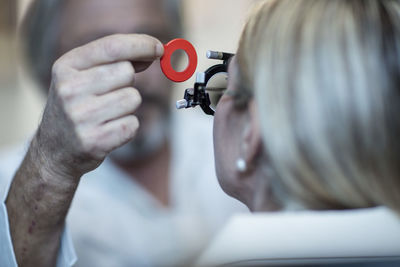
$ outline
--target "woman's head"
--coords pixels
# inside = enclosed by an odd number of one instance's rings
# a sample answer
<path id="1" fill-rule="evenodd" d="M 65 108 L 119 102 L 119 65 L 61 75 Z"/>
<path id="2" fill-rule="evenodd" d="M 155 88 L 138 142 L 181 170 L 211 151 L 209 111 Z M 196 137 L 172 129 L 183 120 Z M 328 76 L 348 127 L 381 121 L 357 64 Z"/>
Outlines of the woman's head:
<path id="1" fill-rule="evenodd" d="M 221 101 L 216 114 L 215 127 L 215 145 L 217 173 L 223 188 L 230 194 L 242 200 L 252 209 L 290 208 L 294 205 L 315 209 L 334 209 L 367 207 L 384 204 L 400 211 L 400 143 L 398 139 L 400 132 L 400 27 L 400 5 L 399 1 L 357 0 L 279 0 L 263 2 L 253 13 L 246 26 L 241 39 L 236 59 L 231 66 L 229 92 Z M 245 171 L 236 162 L 246 163 Z"/>

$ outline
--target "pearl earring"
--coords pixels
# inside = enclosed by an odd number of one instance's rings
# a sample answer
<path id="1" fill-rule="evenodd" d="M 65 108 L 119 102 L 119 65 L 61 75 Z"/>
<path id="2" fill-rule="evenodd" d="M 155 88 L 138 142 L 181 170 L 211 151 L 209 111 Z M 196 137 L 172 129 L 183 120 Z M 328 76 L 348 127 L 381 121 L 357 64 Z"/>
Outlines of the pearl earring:
<path id="1" fill-rule="evenodd" d="M 245 160 L 242 158 L 238 158 L 240 159 L 237 159 L 236 163 L 236 167 L 238 171 L 242 173 L 246 172 L 247 168 L 247 164 Z"/>

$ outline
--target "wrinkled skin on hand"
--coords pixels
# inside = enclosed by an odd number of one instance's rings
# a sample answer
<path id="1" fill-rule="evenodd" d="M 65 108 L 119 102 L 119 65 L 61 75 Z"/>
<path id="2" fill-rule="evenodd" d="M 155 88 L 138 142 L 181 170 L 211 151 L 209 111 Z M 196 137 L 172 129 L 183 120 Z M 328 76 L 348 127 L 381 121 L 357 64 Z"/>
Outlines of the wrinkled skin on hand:
<path id="1" fill-rule="evenodd" d="M 134 87 L 135 73 L 146 69 L 157 58 L 163 53 L 162 44 L 155 39 L 145 35 L 114 35 L 106 37 L 70 51 L 55 62 L 52 71 L 52 80 L 47 103 L 41 123 L 36 137 L 43 154 L 50 159 L 59 170 L 74 176 L 79 176 L 97 167 L 109 152 L 131 140 L 134 136 L 139 124 L 137 119 L 133 114 L 141 102 L 141 98 L 138 92 Z"/>

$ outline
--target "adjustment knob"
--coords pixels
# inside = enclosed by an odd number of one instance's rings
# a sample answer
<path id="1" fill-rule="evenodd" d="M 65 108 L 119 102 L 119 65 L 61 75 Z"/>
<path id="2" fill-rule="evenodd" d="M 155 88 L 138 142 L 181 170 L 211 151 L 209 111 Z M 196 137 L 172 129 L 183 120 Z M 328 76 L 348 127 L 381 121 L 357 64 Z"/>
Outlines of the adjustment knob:
<path id="1" fill-rule="evenodd" d="M 188 104 L 187 100 L 183 99 L 182 100 L 178 100 L 176 103 L 176 107 L 177 109 L 181 109 L 186 108 Z"/>

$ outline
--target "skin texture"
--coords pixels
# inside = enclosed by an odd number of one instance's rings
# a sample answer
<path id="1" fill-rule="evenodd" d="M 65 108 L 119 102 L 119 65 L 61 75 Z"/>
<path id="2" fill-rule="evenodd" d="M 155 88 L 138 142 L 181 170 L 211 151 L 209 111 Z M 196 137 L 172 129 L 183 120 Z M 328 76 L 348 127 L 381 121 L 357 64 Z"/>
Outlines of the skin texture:
<path id="1" fill-rule="evenodd" d="M 62 229 L 67 212 L 81 176 L 97 167 L 112 150 L 130 141 L 134 136 L 139 125 L 137 118 L 133 113 L 141 103 L 141 96 L 133 86 L 137 72 L 142 71 L 163 54 L 163 47 L 160 41 L 150 36 L 133 34 L 127 35 L 120 34 L 103 38 L 72 50 L 60 58 L 53 66 L 51 87 L 42 120 L 24 161 L 15 176 L 6 203 L 9 214 L 10 224 L 15 253 L 20 266 L 51 266 L 55 264 Z"/>

